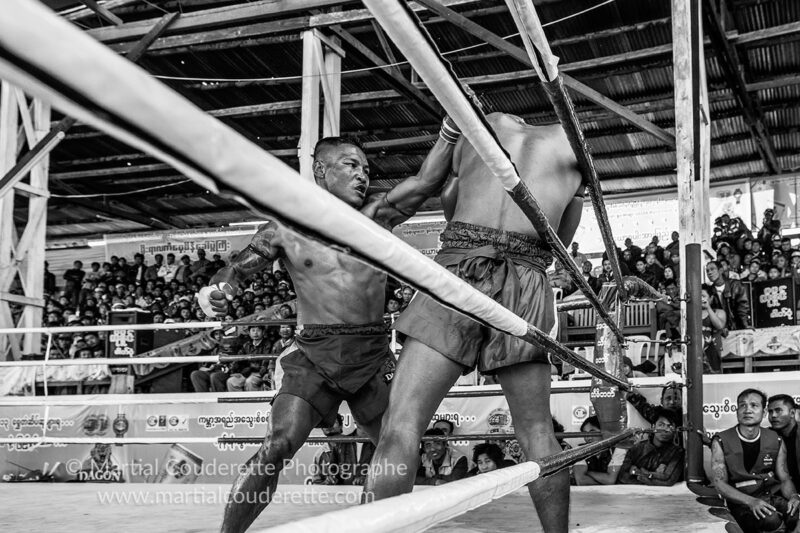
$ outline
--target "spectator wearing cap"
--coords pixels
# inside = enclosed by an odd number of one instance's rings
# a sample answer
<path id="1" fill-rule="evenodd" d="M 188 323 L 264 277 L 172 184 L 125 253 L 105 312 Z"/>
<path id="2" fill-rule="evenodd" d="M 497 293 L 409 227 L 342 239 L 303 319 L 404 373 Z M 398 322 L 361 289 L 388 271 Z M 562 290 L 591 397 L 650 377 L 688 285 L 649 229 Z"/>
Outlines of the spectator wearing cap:
<path id="1" fill-rule="evenodd" d="M 800 277 L 800 250 L 795 250 L 791 252 L 790 264 L 790 268 L 793 275 L 796 279 Z"/>

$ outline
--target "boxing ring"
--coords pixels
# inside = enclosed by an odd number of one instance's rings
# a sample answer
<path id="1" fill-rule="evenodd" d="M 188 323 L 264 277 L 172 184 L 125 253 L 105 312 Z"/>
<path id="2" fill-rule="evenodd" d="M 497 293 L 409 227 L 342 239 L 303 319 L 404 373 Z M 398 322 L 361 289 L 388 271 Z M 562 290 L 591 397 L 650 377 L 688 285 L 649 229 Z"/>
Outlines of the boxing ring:
<path id="1" fill-rule="evenodd" d="M 167 163 L 213 193 L 231 198 L 389 274 L 482 324 L 546 348 L 552 355 L 594 376 L 591 389 L 606 391 L 618 400 L 631 386 L 620 373 L 622 335 L 621 310 L 627 300 L 656 297 L 651 287 L 621 275 L 618 260 L 611 259 L 616 287 L 603 302 L 589 287 L 489 127 L 481 109 L 471 101 L 409 9 L 395 0 L 363 0 L 369 9 L 412 64 L 482 158 L 584 292 L 584 305 L 593 307 L 600 317 L 597 345 L 603 364 L 587 360 L 423 256 L 337 199 L 299 177 L 295 171 L 193 105 L 149 75 L 30 0 L 6 0 L 15 16 L 0 18 L 0 76 L 71 115 Z M 534 480 L 559 472 L 578 461 L 627 441 L 642 430 L 603 425 L 603 441 L 438 487 L 359 506 L 314 507 L 314 516 L 273 528 L 277 531 L 424 531 L 508 495 L 518 499 L 520 489 Z M 616 258 L 597 176 L 570 102 L 530 0 L 508 0 L 508 7 L 519 29 L 532 63 L 548 91 L 584 174 L 610 257 Z M 45 407 L 42 435 L 26 438 L 0 438 L 0 444 L 60 445 L 71 443 L 146 444 L 164 443 L 164 439 L 137 437 L 58 438 L 47 434 L 49 408 L 71 400 L 51 397 L 29 400 Z M 147 364 L 171 362 L 170 358 L 51 360 L 48 351 L 43 361 L 3 362 L 0 366 L 30 366 L 98 364 Z M 182 362 L 223 362 L 254 358 L 245 356 L 176 357 Z M 208 442 L 257 444 L 259 439 L 231 436 L 209 438 Z M 269 400 L 266 395 L 227 399 L 231 402 Z M 182 325 L 189 328 L 224 326 L 217 321 Z M 457 440 L 484 440 L 488 435 L 454 435 Z M 262 528 L 270 520 L 274 506 L 253 527 Z M 20 498 L 3 487 L 0 494 L 7 502 Z M 75 499 L 98 490 L 94 486 L 73 493 Z M 628 497 L 649 493 L 641 487 L 633 487 Z M 197 438 L 183 440 L 174 436 L 169 443 L 198 442 Z M 487 517 L 485 525 L 495 532 L 499 528 Z M 40 328 L 50 336 L 63 328 Z M 0 335 L 20 332 L 0 329 Z M 528 514 L 531 500 L 525 495 Z M 38 46 L 27 45 L 35 37 Z M 139 530 L 147 527 L 140 519 Z"/>

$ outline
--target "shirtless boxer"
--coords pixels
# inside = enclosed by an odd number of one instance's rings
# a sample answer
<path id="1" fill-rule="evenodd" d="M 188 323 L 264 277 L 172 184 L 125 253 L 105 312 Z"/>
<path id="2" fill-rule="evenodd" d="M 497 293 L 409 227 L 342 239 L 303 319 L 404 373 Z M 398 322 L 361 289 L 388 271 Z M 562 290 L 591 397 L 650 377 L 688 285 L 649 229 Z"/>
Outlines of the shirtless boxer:
<path id="1" fill-rule="evenodd" d="M 446 308 L 418 293 L 396 323 L 396 330 L 409 335 L 400 357 L 366 491 L 376 500 L 411 491 L 417 464 L 420 438 L 444 396 L 459 376 L 477 367 L 481 372 L 497 376 L 508 401 L 517 437 L 527 458 L 534 459 L 562 451 L 555 438 L 550 413 L 550 364 L 545 350 L 483 326 Z M 463 138 L 456 146 L 452 166 L 458 177 L 454 216 L 441 236 L 442 246 L 436 261 L 542 330 L 551 331 L 555 321 L 554 299 L 544 271 L 553 258 L 528 220 L 472 148 Z M 487 117 L 495 132 L 563 243 L 570 243 L 579 221 L 583 204 L 584 184 L 565 134 L 560 126 L 534 127 L 511 115 L 493 114 Z M 529 490 L 545 531 L 568 531 L 569 475 L 566 471 L 530 484 Z M 399 470 L 375 469 L 375 464 L 409 465 L 408 474 L 402 475 Z"/>
<path id="2" fill-rule="evenodd" d="M 383 320 L 386 275 L 320 243 L 290 231 L 279 223 L 271 222 L 261 226 L 248 247 L 230 265 L 217 272 L 199 294 L 199 302 L 207 314 L 220 316 L 225 313 L 240 281 L 272 265 L 274 260 L 282 257 L 292 277 L 298 297 L 297 310 L 299 328 L 296 338 L 297 350 L 282 359 L 283 376 L 281 387 L 273 401 L 270 421 L 264 443 L 246 465 L 234 483 L 224 515 L 222 531 L 239 532 L 247 529 L 269 502 L 276 488 L 279 474 L 285 462 L 292 458 L 315 426 L 332 426 L 342 401 L 347 401 L 358 427 L 376 443 L 379 434 L 381 418 L 388 403 L 388 389 L 394 365 Z M 321 139 L 315 147 L 313 171 L 317 184 L 386 228 L 390 228 L 410 217 L 426 199 L 440 190 L 449 172 L 457 131 L 447 127 L 447 118 L 441 136 L 423 163 L 418 175 L 404 180 L 389 192 L 366 197 L 369 181 L 367 159 L 362 149 L 351 142 L 337 138 Z"/>

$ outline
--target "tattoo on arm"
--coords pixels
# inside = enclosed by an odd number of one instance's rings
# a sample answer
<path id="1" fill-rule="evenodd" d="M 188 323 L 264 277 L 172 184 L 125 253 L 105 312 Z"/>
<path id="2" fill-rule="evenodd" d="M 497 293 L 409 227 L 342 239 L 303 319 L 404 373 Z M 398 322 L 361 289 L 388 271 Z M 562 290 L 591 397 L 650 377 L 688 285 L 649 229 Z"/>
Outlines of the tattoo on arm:
<path id="1" fill-rule="evenodd" d="M 727 468 L 725 464 L 723 451 L 720 443 L 715 439 L 712 443 L 712 472 L 714 485 L 718 487 L 718 483 L 721 482 L 727 484 L 728 480 Z"/>

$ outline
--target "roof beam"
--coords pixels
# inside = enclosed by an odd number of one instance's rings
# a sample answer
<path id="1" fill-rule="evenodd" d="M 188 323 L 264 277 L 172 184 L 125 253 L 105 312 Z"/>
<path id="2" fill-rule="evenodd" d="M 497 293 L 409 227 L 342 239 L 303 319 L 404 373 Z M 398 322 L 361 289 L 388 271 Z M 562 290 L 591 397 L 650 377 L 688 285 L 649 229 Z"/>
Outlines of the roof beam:
<path id="1" fill-rule="evenodd" d="M 528 66 L 532 66 L 529 56 L 525 50 L 516 46 L 451 9 L 442 5 L 435 0 L 417 0 L 421 3 L 450 22 L 457 27 L 496 48 L 503 51 L 515 59 Z M 602 107 L 615 113 L 621 118 L 657 138 L 670 147 L 675 145 L 675 137 L 649 121 L 639 116 L 628 109 L 571 77 L 563 73 L 562 68 L 562 80 L 566 86 Z"/>
<path id="2" fill-rule="evenodd" d="M 297 32 L 317 27 L 323 27 L 353 22 L 368 21 L 372 19 L 368 10 L 364 9 L 264 21 L 269 18 L 284 14 L 341 5 L 343 0 L 261 0 L 256 2 L 201 10 L 185 14 L 181 19 L 170 31 L 170 35 L 162 38 L 154 44 L 154 49 L 172 48 L 214 42 L 236 40 L 288 31 Z M 87 31 L 91 36 L 115 49 L 115 44 L 136 39 L 145 33 L 147 27 L 156 22 L 153 18 L 112 28 L 95 28 Z M 449 4 L 459 4 L 474 3 L 479 0 L 442 0 Z M 424 8 L 413 2 L 411 8 L 418 11 Z"/>
<path id="3" fill-rule="evenodd" d="M 443 113 L 437 102 L 424 93 L 408 79 L 404 78 L 398 70 L 390 66 L 381 58 L 348 32 L 339 26 L 333 26 L 328 29 L 356 51 L 357 58 L 368 65 L 375 65 L 381 67 L 374 72 L 382 78 L 400 93 L 408 97 L 429 115 L 437 119 L 441 117 Z"/>
<path id="4" fill-rule="evenodd" d="M 116 26 L 120 26 L 124 23 L 122 19 L 112 13 L 105 7 L 99 4 L 94 0 L 81 0 L 79 1 L 96 14 L 102 19 Z"/>
<path id="5" fill-rule="evenodd" d="M 88 17 L 94 14 L 94 10 L 87 7 L 79 9 L 69 11 L 71 12 L 63 14 L 63 18 L 70 21 L 77 21 Z M 108 11 L 125 6 L 125 5 L 140 1 L 141 0 L 109 0 L 101 4 L 102 8 Z"/>
<path id="6" fill-rule="evenodd" d="M 764 122 L 762 113 L 758 106 L 757 102 L 748 92 L 743 72 L 743 67 L 739 60 L 736 50 L 727 37 L 722 26 L 718 12 L 712 0 L 703 0 L 703 13 L 706 22 L 705 26 L 711 39 L 718 60 L 721 65 L 729 86 L 740 103 L 744 117 L 766 167 L 770 174 L 780 173 L 782 169 L 777 157 L 773 143 Z"/>

